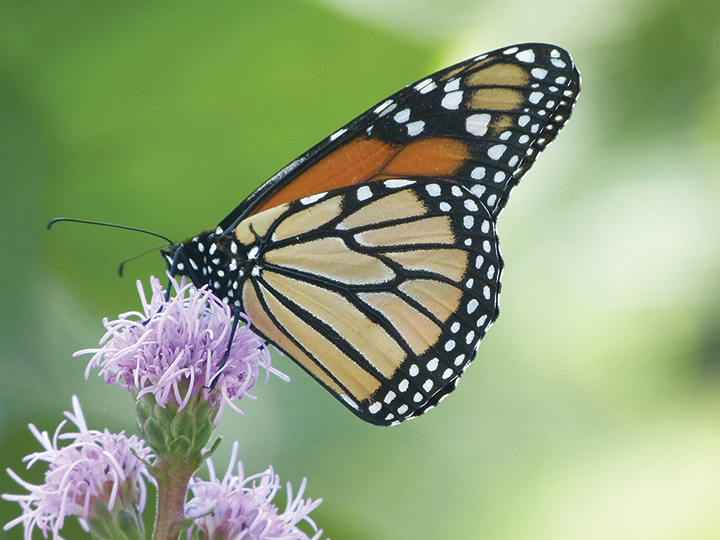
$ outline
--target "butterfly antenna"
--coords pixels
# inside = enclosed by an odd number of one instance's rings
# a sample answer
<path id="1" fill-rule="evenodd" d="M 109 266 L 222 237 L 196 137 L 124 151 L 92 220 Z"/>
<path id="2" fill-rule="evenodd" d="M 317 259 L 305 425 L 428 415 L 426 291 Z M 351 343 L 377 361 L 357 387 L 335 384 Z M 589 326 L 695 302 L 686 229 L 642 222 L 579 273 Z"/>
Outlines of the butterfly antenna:
<path id="1" fill-rule="evenodd" d="M 51 229 L 54 224 L 58 222 L 70 222 L 87 224 L 96 225 L 139 232 L 153 236 L 164 240 L 169 244 L 173 244 L 173 241 L 164 236 L 147 230 L 126 226 L 101 222 L 83 220 L 68 218 L 56 218 L 47 223 L 47 229 Z"/>
<path id="2" fill-rule="evenodd" d="M 129 262 L 145 255 L 152 252 L 172 245 L 172 241 L 153 248 L 147 250 L 137 255 L 130 257 L 126 259 L 121 262 L 118 269 L 120 277 L 124 277 L 123 276 L 124 265 Z"/>

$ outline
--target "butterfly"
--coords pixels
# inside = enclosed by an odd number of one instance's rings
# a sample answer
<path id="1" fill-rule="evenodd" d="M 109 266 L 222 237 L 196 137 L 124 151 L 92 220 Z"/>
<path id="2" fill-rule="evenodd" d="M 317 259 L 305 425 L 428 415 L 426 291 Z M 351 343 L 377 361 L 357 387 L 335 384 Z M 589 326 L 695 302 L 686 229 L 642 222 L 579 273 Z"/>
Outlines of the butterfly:
<path id="1" fill-rule="evenodd" d="M 207 286 L 223 301 L 246 314 L 257 332 L 296 362 L 359 418 L 376 425 L 392 425 L 430 410 L 455 388 L 461 375 L 473 359 L 480 342 L 497 317 L 503 263 L 495 224 L 512 190 L 569 118 L 580 88 L 580 76 L 567 51 L 549 44 L 520 44 L 481 55 L 442 70 L 408 86 L 357 117 L 282 169 L 243 201 L 215 228 L 163 253 L 173 274 L 188 276 L 196 286 Z"/>

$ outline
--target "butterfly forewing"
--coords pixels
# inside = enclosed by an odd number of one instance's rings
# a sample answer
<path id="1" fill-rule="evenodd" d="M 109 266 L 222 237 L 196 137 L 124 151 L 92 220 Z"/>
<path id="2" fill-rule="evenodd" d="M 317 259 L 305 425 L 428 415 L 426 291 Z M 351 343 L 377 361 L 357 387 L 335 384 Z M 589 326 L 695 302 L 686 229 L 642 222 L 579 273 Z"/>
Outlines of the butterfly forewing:
<path id="1" fill-rule="evenodd" d="M 502 265 L 492 217 L 473 193 L 449 181 L 392 179 L 334 190 L 318 198 L 295 201 L 276 209 L 271 228 L 264 228 L 264 212 L 242 222 L 238 236 L 249 240 L 242 248 L 249 251 L 258 245 L 257 258 L 242 291 L 242 306 L 260 332 L 286 352 L 360 417 L 375 424 L 392 424 L 423 412 L 436 395 L 453 382 L 473 358 L 480 339 L 497 315 L 497 299 Z M 256 231 L 252 238 L 241 233 L 246 228 Z"/>
<path id="2" fill-rule="evenodd" d="M 406 87 L 370 109 L 308 151 L 270 179 L 235 209 L 220 225 L 225 231 L 247 215 L 311 195 L 344 186 L 385 178 L 438 177 L 459 181 L 472 188 L 496 218 L 505 205 L 510 191 L 530 167 L 539 153 L 553 140 L 570 115 L 579 90 L 579 75 L 568 53 L 561 48 L 545 44 L 524 44 L 497 50 L 449 67 Z"/>

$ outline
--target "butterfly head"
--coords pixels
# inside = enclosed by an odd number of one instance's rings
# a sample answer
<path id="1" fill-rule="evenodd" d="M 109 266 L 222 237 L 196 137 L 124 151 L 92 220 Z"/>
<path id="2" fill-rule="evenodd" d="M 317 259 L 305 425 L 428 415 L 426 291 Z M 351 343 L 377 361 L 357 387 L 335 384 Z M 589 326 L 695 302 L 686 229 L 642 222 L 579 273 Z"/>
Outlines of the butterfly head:
<path id="1" fill-rule="evenodd" d="M 230 305 L 241 305 L 237 296 L 245 272 L 243 267 L 249 258 L 233 235 L 222 234 L 222 230 L 218 229 L 214 231 L 207 231 L 183 243 L 173 244 L 168 251 L 161 252 L 171 273 L 175 276 L 187 276 L 197 288 L 207 286 L 219 298 Z"/>

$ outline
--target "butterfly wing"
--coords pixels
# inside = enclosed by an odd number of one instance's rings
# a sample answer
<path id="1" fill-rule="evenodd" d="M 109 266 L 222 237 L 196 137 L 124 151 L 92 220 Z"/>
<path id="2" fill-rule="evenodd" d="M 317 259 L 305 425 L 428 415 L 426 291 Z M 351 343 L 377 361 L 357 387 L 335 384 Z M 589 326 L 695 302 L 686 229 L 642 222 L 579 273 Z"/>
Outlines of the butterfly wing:
<path id="1" fill-rule="evenodd" d="M 244 220 L 236 230 L 240 251 L 251 252 L 258 247 L 249 277 L 242 283 L 241 303 L 257 331 L 289 355 L 359 417 L 374 424 L 389 425 L 422 413 L 454 388 L 459 376 L 471 361 L 481 338 L 497 316 L 502 261 L 492 216 L 475 195 L 455 183 L 439 179 L 387 179 L 339 189 L 288 203 Z"/>
<path id="2" fill-rule="evenodd" d="M 190 275 L 197 286 L 209 285 L 220 298 L 245 310 L 260 333 L 289 355 L 359 417 L 374 424 L 389 425 L 423 413 L 450 392 L 473 357 L 481 338 L 497 316 L 502 262 L 494 224 L 510 192 L 571 115 L 581 79 L 566 51 L 547 44 L 524 44 L 501 49 L 452 66 L 402 89 L 325 139 L 268 180 L 222 221 L 216 232 L 205 232 L 182 247 L 187 267 L 178 265 L 176 271 Z"/>
<path id="3" fill-rule="evenodd" d="M 354 184 L 388 178 L 439 177 L 460 182 L 472 190 L 496 218 L 500 214 L 512 189 L 569 118 L 579 90 L 580 76 L 567 52 L 554 45 L 530 43 L 500 49 L 451 66 L 406 87 L 361 115 L 295 160 L 267 181 L 236 208 L 219 226 L 224 230 L 232 229 L 247 216 L 307 196 Z"/>

